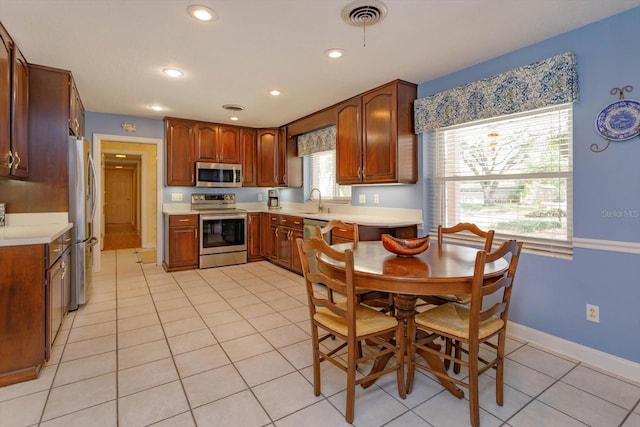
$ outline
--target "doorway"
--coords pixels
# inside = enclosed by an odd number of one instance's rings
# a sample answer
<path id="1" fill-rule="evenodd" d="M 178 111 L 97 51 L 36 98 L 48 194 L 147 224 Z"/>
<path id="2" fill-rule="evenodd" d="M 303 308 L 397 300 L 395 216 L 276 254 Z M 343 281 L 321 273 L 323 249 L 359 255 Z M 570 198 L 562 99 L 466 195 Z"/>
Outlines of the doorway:
<path id="1" fill-rule="evenodd" d="M 162 167 L 164 160 L 162 148 L 163 139 L 137 137 L 120 135 L 93 134 L 93 151 L 94 159 L 101 159 L 98 176 L 98 190 L 97 210 L 94 219 L 94 228 L 96 237 L 100 239 L 100 249 L 104 246 L 104 239 L 106 232 L 106 214 L 104 202 L 106 194 L 106 164 L 103 157 L 118 154 L 124 154 L 128 156 L 139 156 L 136 169 L 132 166 L 137 172 L 132 179 L 136 182 L 135 191 L 136 197 L 132 197 L 137 203 L 132 221 L 141 241 L 138 247 L 155 250 L 155 264 L 162 265 Z M 93 266 L 94 272 L 99 272 L 101 268 L 101 250 L 96 250 L 93 259 Z"/>
<path id="2" fill-rule="evenodd" d="M 105 230 L 102 248 L 106 250 L 136 248 L 142 248 L 141 230 L 140 199 L 141 192 L 140 186 L 141 155 L 104 153 L 102 157 L 104 164 L 104 198 L 103 207 Z"/>

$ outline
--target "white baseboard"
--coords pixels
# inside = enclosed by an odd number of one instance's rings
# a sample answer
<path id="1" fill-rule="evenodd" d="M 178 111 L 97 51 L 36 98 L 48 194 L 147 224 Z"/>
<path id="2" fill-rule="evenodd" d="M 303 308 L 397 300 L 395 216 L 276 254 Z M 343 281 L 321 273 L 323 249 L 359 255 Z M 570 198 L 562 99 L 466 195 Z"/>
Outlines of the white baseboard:
<path id="1" fill-rule="evenodd" d="M 513 338 L 527 342 L 547 349 L 555 353 L 566 356 L 597 368 L 628 379 L 640 384 L 640 364 L 635 362 L 566 340 L 510 321 L 508 324 L 507 335 Z"/>

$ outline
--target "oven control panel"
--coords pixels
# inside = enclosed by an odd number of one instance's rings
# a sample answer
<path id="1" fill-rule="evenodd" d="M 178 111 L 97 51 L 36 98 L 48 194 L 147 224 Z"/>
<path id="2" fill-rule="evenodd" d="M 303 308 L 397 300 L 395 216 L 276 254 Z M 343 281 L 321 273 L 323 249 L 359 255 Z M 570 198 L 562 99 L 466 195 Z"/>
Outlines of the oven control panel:
<path id="1" fill-rule="evenodd" d="M 191 201 L 192 209 L 196 210 L 211 209 L 234 209 L 236 204 L 236 196 L 234 193 L 216 194 L 202 194 L 192 194 Z"/>

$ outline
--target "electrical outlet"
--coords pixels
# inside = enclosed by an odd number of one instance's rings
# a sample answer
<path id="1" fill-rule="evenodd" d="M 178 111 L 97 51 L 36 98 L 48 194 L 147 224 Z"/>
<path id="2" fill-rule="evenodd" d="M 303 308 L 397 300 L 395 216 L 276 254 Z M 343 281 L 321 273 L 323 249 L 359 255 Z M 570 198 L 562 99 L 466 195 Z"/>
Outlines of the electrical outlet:
<path id="1" fill-rule="evenodd" d="M 373 198 L 373 202 L 374 204 L 378 204 L 380 203 L 379 194 L 374 194 Z"/>
<path id="2" fill-rule="evenodd" d="M 359 203 L 366 203 L 366 195 L 364 194 L 360 194 L 359 197 Z"/>
<path id="3" fill-rule="evenodd" d="M 588 304 L 586 306 L 586 320 L 594 322 L 599 323 L 599 306 Z"/>
<path id="4" fill-rule="evenodd" d="M 262 193 L 258 193 L 257 195 L 257 199 L 258 201 L 262 201 L 263 200 L 263 196 Z"/>
<path id="5" fill-rule="evenodd" d="M 171 200 L 174 201 L 182 201 L 183 199 L 183 194 L 181 193 L 172 193 L 171 196 Z"/>

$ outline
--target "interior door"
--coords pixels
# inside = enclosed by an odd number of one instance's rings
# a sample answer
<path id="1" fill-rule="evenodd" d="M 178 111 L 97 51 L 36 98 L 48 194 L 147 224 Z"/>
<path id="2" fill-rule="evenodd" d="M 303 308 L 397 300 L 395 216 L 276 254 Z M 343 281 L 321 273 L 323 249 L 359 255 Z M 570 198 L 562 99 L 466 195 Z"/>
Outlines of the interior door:
<path id="1" fill-rule="evenodd" d="M 135 212 L 134 205 L 135 201 L 134 196 L 134 169 L 115 169 L 107 168 L 105 171 L 105 223 L 110 224 L 134 224 Z"/>

